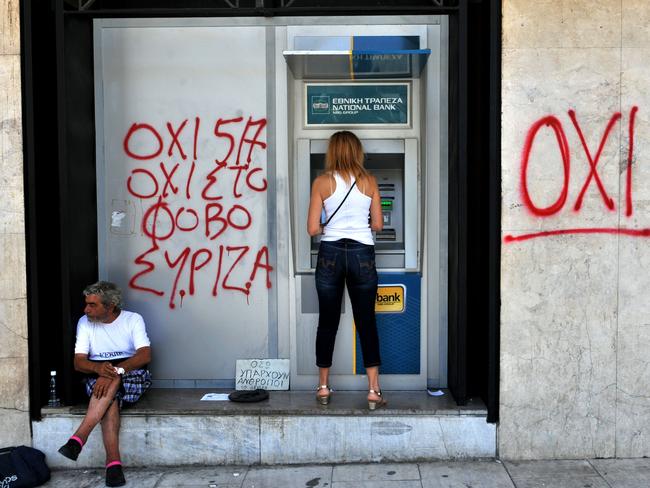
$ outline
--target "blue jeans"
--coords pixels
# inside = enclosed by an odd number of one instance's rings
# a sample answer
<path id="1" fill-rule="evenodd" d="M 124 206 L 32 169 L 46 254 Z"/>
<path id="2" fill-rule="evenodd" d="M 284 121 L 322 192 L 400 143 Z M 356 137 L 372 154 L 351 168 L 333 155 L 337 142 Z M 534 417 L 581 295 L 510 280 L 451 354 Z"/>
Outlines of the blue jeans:
<path id="1" fill-rule="evenodd" d="M 375 260 L 374 246 L 366 245 L 350 239 L 342 239 L 337 241 L 321 241 L 315 275 L 315 280 L 319 303 L 319 318 L 316 341 L 316 363 L 318 367 L 327 368 L 331 367 L 336 334 L 338 329 L 344 288 L 347 286 L 352 306 L 356 330 L 358 330 L 365 368 L 381 365 L 375 315 L 375 304 L 378 282 Z"/>

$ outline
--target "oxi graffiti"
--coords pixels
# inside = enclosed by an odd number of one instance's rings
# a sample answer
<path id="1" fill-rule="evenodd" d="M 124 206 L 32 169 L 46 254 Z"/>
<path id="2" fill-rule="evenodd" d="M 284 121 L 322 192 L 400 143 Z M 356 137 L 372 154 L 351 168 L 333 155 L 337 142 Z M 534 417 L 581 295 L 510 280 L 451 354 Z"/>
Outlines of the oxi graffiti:
<path id="1" fill-rule="evenodd" d="M 545 219 L 550 218 L 566 208 L 569 197 L 569 187 L 571 171 L 571 149 L 568 143 L 564 126 L 557 117 L 550 115 L 537 120 L 530 128 L 525 139 L 521 158 L 520 189 L 523 205 L 532 216 Z M 529 184 L 528 167 L 535 140 L 541 130 L 551 130 L 556 140 L 563 167 L 563 180 L 557 200 L 547 207 L 540 207 L 532 199 L 529 192 Z M 619 111 L 612 115 L 604 129 L 597 147 L 588 143 L 574 110 L 568 110 L 568 116 L 581 144 L 589 166 L 589 172 L 575 200 L 569 204 L 573 212 L 580 213 L 584 196 L 591 186 L 595 185 L 606 211 L 616 212 L 615 202 L 608 193 L 600 177 L 598 166 L 601 155 L 613 129 L 618 123 L 622 123 L 622 115 Z M 629 229 L 618 227 L 616 228 L 579 228 L 561 229 L 517 235 L 506 235 L 503 241 L 507 243 L 564 234 L 616 234 L 641 237 L 650 237 L 650 229 Z M 628 141 L 625 187 L 625 216 L 629 218 L 633 213 L 633 183 L 632 176 L 634 155 L 635 118 L 639 108 L 634 106 L 630 109 L 627 123 Z"/>
<path id="2" fill-rule="evenodd" d="M 254 164 L 252 156 L 255 149 L 266 150 L 266 144 L 262 139 L 267 119 L 219 118 L 210 129 L 210 136 L 220 143 L 219 154 L 205 155 L 199 154 L 201 127 L 201 117 L 195 117 L 191 123 L 188 118 L 176 125 L 168 121 L 160 126 L 144 123 L 133 123 L 123 138 L 123 152 L 139 165 L 132 169 L 126 183 L 128 193 L 145 204 L 140 230 L 147 239 L 148 247 L 133 260 L 136 269 L 129 282 L 130 288 L 160 296 L 169 295 L 169 307 L 175 309 L 177 295 L 182 306 L 184 296 L 196 294 L 196 273 L 208 273 L 212 284 L 210 292 L 215 298 L 222 289 L 248 297 L 256 279 L 262 280 L 265 288 L 271 288 L 269 253 L 267 245 L 253 249 L 240 241 L 252 227 L 256 217 L 246 204 L 250 196 L 266 192 L 268 185 L 263 168 Z M 173 251 L 165 249 L 165 245 L 179 239 L 190 244 Z M 172 271 L 172 283 L 163 283 L 160 277 Z M 238 245 L 232 244 L 236 233 L 240 237 Z"/>

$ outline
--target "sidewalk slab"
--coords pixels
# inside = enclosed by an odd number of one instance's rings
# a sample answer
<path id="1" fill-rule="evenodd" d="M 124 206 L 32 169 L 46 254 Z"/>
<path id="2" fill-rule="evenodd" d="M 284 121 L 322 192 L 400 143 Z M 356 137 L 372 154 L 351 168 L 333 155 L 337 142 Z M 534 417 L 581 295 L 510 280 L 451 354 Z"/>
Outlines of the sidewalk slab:
<path id="1" fill-rule="evenodd" d="M 240 488 L 245 477 L 248 471 L 248 467 L 244 466 L 239 467 L 235 466 L 213 466 L 215 467 L 175 468 L 164 468 L 163 474 L 155 488 L 179 488 L 200 487 L 204 488 L 212 486 L 223 488 Z M 130 481 L 129 474 L 125 472 L 125 477 Z"/>
<path id="2" fill-rule="evenodd" d="M 457 461 L 442 461 L 418 463 L 327 464 L 260 466 L 196 466 L 171 467 L 165 466 L 141 468 L 125 466 L 126 488 L 354 488 L 640 488 L 650 487 L 650 459 L 600 459 L 596 460 L 550 460 L 501 463 L 495 460 Z M 53 470 L 51 480 L 43 486 L 50 488 L 104 488 L 104 469 Z"/>
<path id="3" fill-rule="evenodd" d="M 41 486 L 47 488 L 105 488 L 105 469 L 76 469 L 78 470 L 52 471 L 50 481 Z M 153 488 L 159 486 L 157 484 L 163 475 L 162 469 L 151 468 L 153 469 L 125 469 L 125 476 L 127 480 L 126 488 Z"/>
<path id="4" fill-rule="evenodd" d="M 565 488 L 601 488 L 610 488 L 606 482 L 587 460 L 544 460 L 538 461 L 505 462 L 505 466 L 517 488 L 537 488 L 542 487 Z"/>
<path id="5" fill-rule="evenodd" d="M 515 486 L 506 471 L 502 463 L 492 460 L 484 461 L 467 461 L 445 462 L 424 463 L 419 466 L 423 488 L 475 487 L 486 488 L 511 488 Z"/>
<path id="6" fill-rule="evenodd" d="M 300 467 L 253 467 L 249 470 L 243 483 L 242 488 L 313 488 L 328 487 L 332 485 L 332 466 L 302 466 Z"/>
<path id="7" fill-rule="evenodd" d="M 399 481 L 420 480 L 420 473 L 417 464 L 388 464 L 383 463 L 379 464 L 343 465 L 335 466 L 333 471 L 332 482 L 347 482 L 386 481 Z"/>
<path id="8" fill-rule="evenodd" d="M 332 482 L 332 488 L 421 488 L 421 484 L 420 481 L 401 481 L 371 481 L 339 482 Z"/>
<path id="9" fill-rule="evenodd" d="M 613 488 L 627 488 L 650 487 L 650 459 L 601 459 L 591 460 L 590 463 L 611 486 Z"/>

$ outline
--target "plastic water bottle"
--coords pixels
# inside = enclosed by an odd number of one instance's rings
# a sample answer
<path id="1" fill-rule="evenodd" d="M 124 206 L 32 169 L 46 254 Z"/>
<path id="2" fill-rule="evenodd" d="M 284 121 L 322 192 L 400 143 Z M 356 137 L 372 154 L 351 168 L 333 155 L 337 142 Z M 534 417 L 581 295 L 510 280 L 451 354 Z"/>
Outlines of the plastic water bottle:
<path id="1" fill-rule="evenodd" d="M 52 370 L 50 374 L 51 374 L 49 385 L 49 392 L 48 407 L 60 407 L 60 401 L 57 395 L 56 386 L 56 371 Z"/>

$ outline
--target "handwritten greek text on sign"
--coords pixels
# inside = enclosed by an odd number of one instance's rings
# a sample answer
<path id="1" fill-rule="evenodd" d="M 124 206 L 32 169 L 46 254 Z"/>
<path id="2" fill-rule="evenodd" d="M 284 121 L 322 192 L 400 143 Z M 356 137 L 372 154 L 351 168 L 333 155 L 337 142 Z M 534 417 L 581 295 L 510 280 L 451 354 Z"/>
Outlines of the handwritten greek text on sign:
<path id="1" fill-rule="evenodd" d="M 246 360 L 236 360 L 236 390 L 254 390 L 259 388 L 269 390 L 289 390 L 290 368 L 290 363 L 288 359 L 246 359 Z"/>

